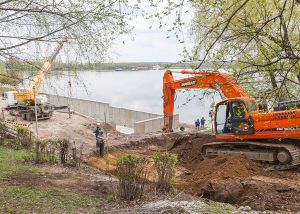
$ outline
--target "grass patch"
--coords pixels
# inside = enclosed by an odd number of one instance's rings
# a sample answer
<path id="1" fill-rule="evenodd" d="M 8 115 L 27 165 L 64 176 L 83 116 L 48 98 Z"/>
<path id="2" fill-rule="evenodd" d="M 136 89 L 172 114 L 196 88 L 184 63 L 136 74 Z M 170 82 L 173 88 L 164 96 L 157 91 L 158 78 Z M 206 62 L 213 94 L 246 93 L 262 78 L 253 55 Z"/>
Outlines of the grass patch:
<path id="1" fill-rule="evenodd" d="M 214 214 L 233 214 L 233 210 L 232 209 L 223 207 L 220 203 L 211 201 L 211 202 L 208 203 L 207 208 L 207 213 Z"/>
<path id="2" fill-rule="evenodd" d="M 23 159 L 27 154 L 28 151 L 22 150 L 12 150 L 4 147 L 0 147 L 0 213 L 103 213 L 101 206 L 103 199 L 99 196 L 94 195 L 90 196 L 86 194 L 66 189 L 52 188 L 47 188 L 36 186 L 31 187 L 21 186 L 15 186 L 7 184 L 5 181 L 9 176 L 19 171 L 31 170 L 32 171 L 39 171 L 39 165 L 28 165 L 23 163 Z"/>
<path id="3" fill-rule="evenodd" d="M 55 188 L 47 189 L 42 189 L 38 187 L 32 187 L 6 186 L 0 185 L 0 190 L 1 194 L 0 199 L 1 203 L 0 208 L 0 213 L 87 213 L 102 213 L 102 210 L 99 208 L 101 204 L 101 198 L 94 196 L 90 197 L 90 196 L 78 193 L 68 190 L 64 190 Z"/>
<path id="4" fill-rule="evenodd" d="M 6 177 L 17 172 L 18 171 L 23 171 L 27 170 L 34 171 L 38 171 L 38 170 L 37 166 L 25 164 L 23 162 L 25 156 L 28 155 L 28 151 L 22 150 L 13 150 L 8 148 L 2 147 L 0 147 L 0 178 Z"/>
<path id="5" fill-rule="evenodd" d="M 201 133 L 206 134 L 214 134 L 214 132 L 209 128 L 207 129 L 201 130 Z"/>

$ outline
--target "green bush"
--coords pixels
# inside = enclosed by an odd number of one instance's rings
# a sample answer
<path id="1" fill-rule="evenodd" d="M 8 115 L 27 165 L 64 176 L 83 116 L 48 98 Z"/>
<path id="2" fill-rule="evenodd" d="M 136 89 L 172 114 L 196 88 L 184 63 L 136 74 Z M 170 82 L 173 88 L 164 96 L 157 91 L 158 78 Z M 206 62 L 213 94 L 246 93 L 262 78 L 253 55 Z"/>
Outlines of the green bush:
<path id="1" fill-rule="evenodd" d="M 60 146 L 60 159 L 62 164 L 66 164 L 68 159 L 69 147 L 69 141 L 66 139 L 62 139 L 57 141 Z"/>
<path id="2" fill-rule="evenodd" d="M 13 149 L 19 150 L 20 149 L 30 149 L 32 145 L 32 138 L 31 133 L 27 128 L 23 127 L 17 127 L 16 130 L 16 134 L 14 137 L 9 134 L 8 133 L 8 129 L 6 125 L 1 123 L 0 126 L 0 145 L 1 145 L 12 148 Z"/>
<path id="3" fill-rule="evenodd" d="M 43 163 L 45 162 L 53 164 L 61 162 L 60 163 L 62 164 L 72 166 L 79 166 L 80 164 L 80 159 L 77 155 L 77 149 L 74 143 L 74 146 L 70 149 L 71 145 L 68 139 L 55 139 L 53 140 L 45 140 L 43 141 L 39 140 L 35 140 L 35 162 L 38 163 Z"/>
<path id="4" fill-rule="evenodd" d="M 146 167 L 148 163 L 149 163 L 147 159 L 136 154 L 127 154 L 117 160 L 117 171 L 116 169 L 118 179 L 120 183 L 119 188 L 119 192 L 121 197 L 129 201 L 139 199 L 143 196 L 145 183 L 147 178 L 147 174 Z"/>
<path id="5" fill-rule="evenodd" d="M 175 172 L 177 161 L 177 155 L 172 153 L 166 152 L 157 152 L 159 153 L 155 153 L 153 158 L 154 160 L 154 165 L 158 175 L 157 185 L 157 189 L 161 191 L 165 192 L 169 191 L 173 189 L 173 187 Z"/>
<path id="6" fill-rule="evenodd" d="M 16 132 L 17 130 L 16 142 L 21 148 L 30 149 L 32 147 L 33 143 L 33 141 L 31 133 L 28 129 L 29 128 L 21 127 L 17 127 Z"/>

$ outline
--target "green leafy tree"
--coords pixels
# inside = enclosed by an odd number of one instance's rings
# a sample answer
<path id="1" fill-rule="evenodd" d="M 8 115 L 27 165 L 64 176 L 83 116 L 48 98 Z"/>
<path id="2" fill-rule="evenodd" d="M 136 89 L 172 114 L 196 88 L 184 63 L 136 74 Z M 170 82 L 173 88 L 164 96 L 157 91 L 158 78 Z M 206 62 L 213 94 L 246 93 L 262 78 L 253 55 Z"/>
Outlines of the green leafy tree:
<path id="1" fill-rule="evenodd" d="M 228 66 L 232 70 L 238 81 L 246 87 L 251 94 L 266 100 L 273 101 L 278 101 L 297 98 L 299 96 L 300 70 L 300 40 L 299 36 L 300 30 L 299 26 L 300 16 L 300 4 L 293 0 L 264 0 L 260 1 L 250 0 L 239 1 L 229 0 L 207 0 L 209 1 L 196 0 L 191 3 L 196 10 L 193 25 L 193 30 L 196 42 L 195 49 L 195 55 L 202 63 L 206 60 L 214 61 L 213 67 L 216 69 L 220 68 L 225 62 L 229 62 Z"/>
<path id="2" fill-rule="evenodd" d="M 186 52 L 187 61 L 201 61 L 195 69 L 201 68 L 205 65 L 209 65 L 213 69 L 217 70 L 221 68 L 225 68 L 231 72 L 236 78 L 251 94 L 271 103 L 275 103 L 282 100 L 295 99 L 299 98 L 300 74 L 300 65 L 299 61 L 300 57 L 300 0 L 243 0 L 239 1 L 233 0 L 176 0 L 172 1 L 168 0 L 163 1 L 157 0 L 151 0 L 153 7 L 159 8 L 160 13 L 152 16 L 159 19 L 161 23 L 173 16 L 173 26 L 172 30 L 178 35 L 178 31 L 185 22 L 183 17 L 186 12 L 192 16 L 191 27 L 191 35 L 194 41 L 194 49 L 192 53 Z M 189 5 L 191 9 L 187 11 L 183 9 Z"/>

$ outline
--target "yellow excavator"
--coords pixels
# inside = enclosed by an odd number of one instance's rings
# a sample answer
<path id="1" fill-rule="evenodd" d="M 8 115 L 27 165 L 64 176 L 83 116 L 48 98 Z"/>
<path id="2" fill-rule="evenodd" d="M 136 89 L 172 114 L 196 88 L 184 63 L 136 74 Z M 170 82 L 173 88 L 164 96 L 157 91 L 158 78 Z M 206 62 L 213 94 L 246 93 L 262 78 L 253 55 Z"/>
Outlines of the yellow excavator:
<path id="1" fill-rule="evenodd" d="M 68 40 L 64 39 L 63 41 L 59 42 L 59 44 L 52 55 L 48 58 L 47 58 L 42 67 L 37 74 L 34 79 L 31 85 L 26 89 L 16 91 L 12 91 L 6 92 L 7 98 L 7 105 L 6 110 L 10 111 L 11 114 L 16 115 L 22 116 L 23 120 L 35 120 L 36 116 L 35 111 L 35 103 L 37 108 L 37 117 L 39 120 L 46 119 L 50 119 L 55 109 L 60 109 L 67 108 L 66 106 L 56 107 L 48 102 L 46 95 L 39 95 L 40 90 L 45 76 L 50 70 L 53 62 L 59 53 L 63 46 L 63 44 Z"/>

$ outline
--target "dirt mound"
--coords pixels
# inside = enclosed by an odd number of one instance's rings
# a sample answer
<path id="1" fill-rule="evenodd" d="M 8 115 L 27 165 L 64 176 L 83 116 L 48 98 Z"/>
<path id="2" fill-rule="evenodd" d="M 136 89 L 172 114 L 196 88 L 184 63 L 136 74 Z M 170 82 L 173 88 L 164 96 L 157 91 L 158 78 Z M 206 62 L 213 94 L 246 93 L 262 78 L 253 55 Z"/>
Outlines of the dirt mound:
<path id="1" fill-rule="evenodd" d="M 286 172 L 273 172 L 267 171 L 258 163 L 248 159 L 244 156 L 228 156 L 218 157 L 213 159 L 201 160 L 200 153 L 201 145 L 216 141 L 213 135 L 198 133 L 189 134 L 183 133 L 165 133 L 160 135 L 130 136 L 125 143 L 112 146 L 109 148 L 109 152 L 103 159 L 93 156 L 88 159 L 87 164 L 106 172 L 114 174 L 116 166 L 116 158 L 125 153 L 137 153 L 149 158 L 157 151 L 170 151 L 178 154 L 179 162 L 176 172 L 176 188 L 189 194 L 207 198 L 216 201 L 229 203 L 238 206 L 249 206 L 253 209 L 258 210 L 289 211 L 298 211 L 300 203 L 300 177 L 298 173 Z M 149 166 L 149 180 L 154 181 L 156 177 L 155 170 Z"/>
<path id="2" fill-rule="evenodd" d="M 296 211 L 296 212 L 300 210 L 300 191 L 296 188 L 295 188 L 288 184 L 284 184 L 284 182 L 280 183 L 270 181 L 266 181 L 258 180 L 254 178 L 248 178 L 248 179 L 240 181 L 239 190 L 240 194 L 235 196 L 235 204 L 239 206 L 250 206 L 257 210 L 263 210 L 286 211 Z"/>
<path id="3" fill-rule="evenodd" d="M 174 145 L 171 149 L 171 151 L 177 154 L 180 162 L 184 164 L 195 162 L 201 160 L 200 152 L 201 150 L 201 146 L 204 144 L 212 142 L 216 142 L 216 140 L 214 136 L 213 135 L 196 133 L 198 134 L 192 134 L 184 136 L 178 137 L 175 141 Z"/>
<path id="4" fill-rule="evenodd" d="M 115 145 L 111 146 L 110 151 L 125 151 L 123 150 L 129 151 L 131 150 L 140 153 L 141 150 L 149 149 L 152 150 L 150 147 L 155 146 L 157 150 L 168 150 L 169 146 L 174 144 L 175 141 L 183 136 L 179 133 L 163 133 L 165 134 L 161 134 L 152 136 L 150 135 L 141 137 L 135 136 L 129 136 L 128 142 Z"/>
<path id="5" fill-rule="evenodd" d="M 203 189 L 208 183 L 212 181 L 216 182 L 221 181 L 228 179 L 241 178 L 247 177 L 258 174 L 261 175 L 264 173 L 264 170 L 256 163 L 250 160 L 243 156 L 225 156 L 223 157 L 219 157 L 211 159 L 201 161 L 196 164 L 190 164 L 188 167 L 190 175 L 184 176 L 184 179 L 189 188 L 192 193 L 197 193 L 197 195 L 203 195 Z M 183 184 L 184 188 L 187 187 Z"/>
<path id="6" fill-rule="evenodd" d="M 188 170 L 186 173 L 181 175 L 178 179 L 177 188 L 191 194 L 207 198 L 216 201 L 228 203 L 238 206 L 249 206 L 255 210 L 296 211 L 300 209 L 300 185 L 297 184 L 298 182 L 287 181 L 283 179 L 278 178 L 277 172 L 268 172 L 258 163 L 248 159 L 244 156 L 224 156 L 205 160 L 190 164 L 185 165 Z"/>
<path id="7" fill-rule="evenodd" d="M 114 136 L 122 135 L 122 133 L 118 132 L 114 126 L 108 123 L 100 123 L 100 127 L 105 130 L 106 133 Z M 96 128 L 97 124 L 97 123 L 86 123 L 82 125 L 91 130 L 93 130 Z"/>
<path id="8" fill-rule="evenodd" d="M 122 156 L 122 154 L 120 153 L 118 154 L 114 153 L 112 154 L 106 154 L 104 158 L 102 158 L 94 156 L 89 157 L 88 159 L 85 163 L 88 165 L 101 170 L 104 171 L 112 172 L 116 169 L 117 159 L 117 158 Z"/>

